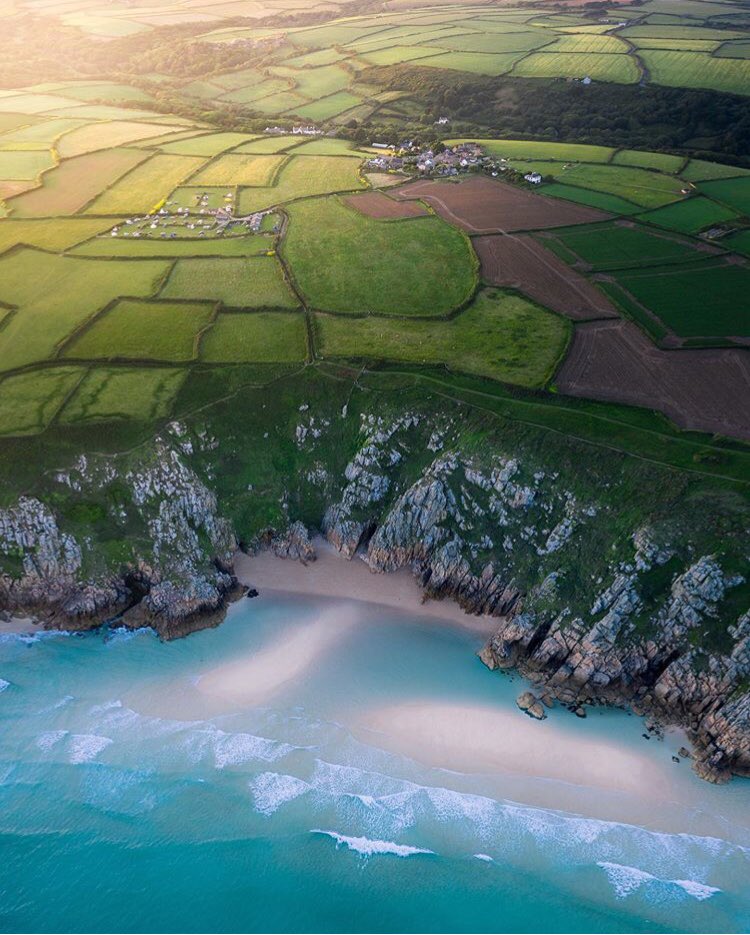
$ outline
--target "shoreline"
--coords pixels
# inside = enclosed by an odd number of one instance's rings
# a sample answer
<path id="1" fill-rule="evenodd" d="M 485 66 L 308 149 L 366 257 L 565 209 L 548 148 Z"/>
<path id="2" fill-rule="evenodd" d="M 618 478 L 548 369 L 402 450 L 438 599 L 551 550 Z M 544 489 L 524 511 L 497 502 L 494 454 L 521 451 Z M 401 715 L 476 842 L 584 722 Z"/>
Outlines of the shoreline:
<path id="1" fill-rule="evenodd" d="M 497 631 L 501 618 L 468 614 L 453 600 L 440 601 L 424 599 L 423 592 L 407 568 L 385 573 L 373 573 L 364 561 L 355 555 L 351 560 L 344 559 L 323 537 L 315 537 L 313 544 L 317 558 L 314 562 L 305 564 L 297 560 L 280 558 L 267 549 L 252 555 L 238 553 L 235 557 L 235 573 L 240 583 L 258 590 L 260 599 L 267 593 L 329 598 L 337 598 L 385 607 L 401 612 L 454 624 L 486 639 Z"/>

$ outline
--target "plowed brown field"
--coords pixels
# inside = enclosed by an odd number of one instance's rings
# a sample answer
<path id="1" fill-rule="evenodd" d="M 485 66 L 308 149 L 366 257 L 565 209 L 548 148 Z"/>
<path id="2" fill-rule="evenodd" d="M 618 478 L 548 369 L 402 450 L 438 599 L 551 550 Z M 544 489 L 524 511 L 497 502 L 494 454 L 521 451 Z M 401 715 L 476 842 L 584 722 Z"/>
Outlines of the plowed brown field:
<path id="1" fill-rule="evenodd" d="M 592 222 L 606 219 L 612 216 L 596 209 L 551 198 L 484 176 L 473 176 L 461 182 L 445 182 L 423 179 L 392 190 L 392 195 L 405 200 L 422 199 L 432 206 L 441 216 L 470 233 L 482 234 L 551 228 Z"/>
<path id="2" fill-rule="evenodd" d="M 560 391 L 570 395 L 630 404 L 660 411 L 681 427 L 750 439 L 750 352 L 742 349 L 696 349 L 667 351 L 657 348 L 630 322 L 614 320 L 591 322 L 577 326 L 571 348 L 555 380 Z"/>
<path id="3" fill-rule="evenodd" d="M 480 259 L 482 276 L 488 283 L 517 289 L 542 305 L 570 318 L 578 320 L 607 317 L 619 317 L 609 299 L 584 277 L 571 268 L 529 235 L 489 235 L 473 238 L 472 242 Z"/>

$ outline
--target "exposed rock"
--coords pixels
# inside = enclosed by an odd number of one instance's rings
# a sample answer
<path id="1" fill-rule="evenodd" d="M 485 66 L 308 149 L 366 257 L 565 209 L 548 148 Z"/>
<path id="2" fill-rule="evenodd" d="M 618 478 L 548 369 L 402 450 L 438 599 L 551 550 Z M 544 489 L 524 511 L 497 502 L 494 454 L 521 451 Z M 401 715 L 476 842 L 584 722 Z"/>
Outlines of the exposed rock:
<path id="1" fill-rule="evenodd" d="M 531 691 L 527 691 L 518 696 L 516 702 L 518 707 L 525 713 L 534 719 L 541 720 L 547 717 L 546 713 L 542 704 Z"/>

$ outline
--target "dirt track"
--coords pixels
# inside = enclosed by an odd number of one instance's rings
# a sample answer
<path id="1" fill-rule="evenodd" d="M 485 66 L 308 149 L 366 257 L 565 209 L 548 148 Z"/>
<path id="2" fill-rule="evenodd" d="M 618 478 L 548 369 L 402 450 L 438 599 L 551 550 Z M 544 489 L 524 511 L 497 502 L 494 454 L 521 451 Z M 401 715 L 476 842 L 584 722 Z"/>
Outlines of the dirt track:
<path id="1" fill-rule="evenodd" d="M 618 314 L 608 298 L 584 277 L 571 268 L 529 235 L 488 235 L 473 238 L 472 243 L 480 259 L 482 276 L 488 283 L 517 289 L 542 305 L 575 320 L 585 320 L 595 318 L 617 318 Z"/>
<path id="2" fill-rule="evenodd" d="M 423 216 L 428 213 L 422 204 L 416 201 L 397 201 L 378 191 L 374 191 L 345 197 L 344 201 L 364 214 L 377 219 L 394 219 Z"/>
<path id="3" fill-rule="evenodd" d="M 621 320 L 587 322 L 577 326 L 571 348 L 557 376 L 556 383 L 560 391 L 570 395 L 624 403 L 656 410 L 668 415 L 679 427 L 750 439 L 750 351 L 742 349 L 699 349 L 667 351 L 655 347 L 634 324 Z"/>
<path id="4" fill-rule="evenodd" d="M 441 216 L 470 233 L 485 234 L 510 231 L 544 229 L 604 220 L 612 216 L 596 209 L 547 197 L 485 176 L 473 176 L 459 183 L 442 182 L 424 179 L 392 190 L 392 196 L 407 200 L 422 199 L 432 206 Z"/>

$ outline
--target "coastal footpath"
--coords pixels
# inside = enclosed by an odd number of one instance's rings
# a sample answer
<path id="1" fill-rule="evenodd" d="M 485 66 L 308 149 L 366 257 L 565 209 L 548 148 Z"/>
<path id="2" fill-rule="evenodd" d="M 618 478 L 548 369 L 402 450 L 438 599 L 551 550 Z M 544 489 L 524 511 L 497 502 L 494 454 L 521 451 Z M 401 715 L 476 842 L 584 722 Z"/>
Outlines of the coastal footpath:
<path id="1" fill-rule="evenodd" d="M 290 560 L 314 561 L 311 533 L 320 530 L 345 560 L 360 555 L 374 574 L 409 568 L 428 598 L 456 601 L 467 613 L 494 616 L 498 625 L 480 655 L 489 669 L 517 669 L 536 686 L 534 694 L 579 711 L 592 704 L 618 705 L 685 728 L 692 743 L 694 767 L 706 780 L 725 781 L 733 774 L 750 776 L 750 592 L 744 571 L 748 563 L 748 503 L 740 485 L 694 476 L 554 436 L 483 418 L 461 405 L 414 392 L 387 395 L 360 385 L 322 385 L 305 377 L 286 389 L 275 406 L 254 405 L 252 393 L 163 427 L 126 452 L 70 453 L 47 469 L 32 489 L 19 489 L 0 504 L 0 610 L 8 616 L 34 616 L 47 628 L 86 630 L 114 621 L 128 627 L 152 626 L 167 641 L 222 621 L 227 604 L 245 593 L 232 570 L 235 553 L 266 548 Z"/>

